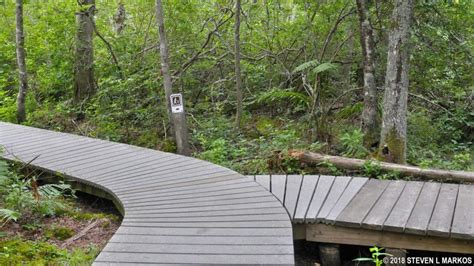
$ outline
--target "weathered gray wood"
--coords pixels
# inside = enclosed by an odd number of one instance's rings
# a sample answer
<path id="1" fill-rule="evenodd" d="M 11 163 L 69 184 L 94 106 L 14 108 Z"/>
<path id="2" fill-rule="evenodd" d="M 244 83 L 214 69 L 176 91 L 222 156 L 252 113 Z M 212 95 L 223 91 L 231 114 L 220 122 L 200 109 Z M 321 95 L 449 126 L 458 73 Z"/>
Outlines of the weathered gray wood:
<path id="1" fill-rule="evenodd" d="M 325 219 L 328 215 L 337 202 L 340 197 L 344 191 L 348 183 L 350 182 L 351 178 L 349 177 L 341 176 L 337 176 L 332 185 L 331 189 L 324 202 L 319 212 L 316 217 L 316 221 L 324 221 Z"/>
<path id="2" fill-rule="evenodd" d="M 270 191 L 270 176 L 268 175 L 256 175 L 255 177 L 255 181 L 262 186 L 267 190 Z"/>
<path id="3" fill-rule="evenodd" d="M 293 247 L 290 245 L 221 245 L 221 246 L 209 244 L 194 245 L 184 244 L 177 244 L 173 245 L 163 244 L 153 244 L 131 243 L 112 243 L 103 250 L 106 252 L 128 252 L 135 253 L 171 253 L 192 254 L 197 253 L 210 254 L 233 254 L 237 255 L 242 254 L 267 254 L 269 255 L 277 253 L 281 254 L 282 253 L 291 254 Z"/>
<path id="4" fill-rule="evenodd" d="M 287 213 L 272 213 L 268 214 L 262 213 L 257 215 L 242 214 L 238 215 L 226 215 L 216 216 L 212 214 L 204 216 L 185 216 L 177 218 L 178 217 L 152 217 L 148 216 L 142 217 L 128 217 L 122 221 L 124 224 L 129 223 L 163 223 L 176 222 L 181 224 L 188 223 L 192 224 L 196 222 L 225 222 L 244 221 L 248 222 L 253 221 L 288 221 Z"/>
<path id="5" fill-rule="evenodd" d="M 205 237 L 197 236 L 161 236 L 159 237 L 147 235 L 131 235 L 115 234 L 109 241 L 109 243 L 135 243 L 158 244 L 167 244 L 171 245 L 176 244 L 189 244 L 194 245 L 209 244 L 213 244 L 217 245 L 222 244 L 229 244 L 229 236 L 209 236 Z M 277 245 L 281 243 L 288 243 L 293 241 L 292 236 L 263 236 L 259 237 L 245 236 L 232 236 L 232 243 L 235 245 Z"/>
<path id="6" fill-rule="evenodd" d="M 408 182 L 405 186 L 401 195 L 384 223 L 382 230 L 385 230 L 398 232 L 402 232 L 414 207 L 417 200 L 419 194 L 423 186 L 423 182 Z"/>
<path id="7" fill-rule="evenodd" d="M 224 203 L 228 201 L 226 200 L 231 200 L 244 199 L 248 200 L 253 198 L 272 197 L 267 194 L 260 190 L 261 191 L 253 191 L 234 194 L 228 195 L 222 195 L 203 197 L 197 197 L 193 199 L 172 199 L 156 201 L 134 202 L 130 202 L 126 205 L 132 208 L 146 206 L 155 205 L 159 204 L 161 206 L 174 205 L 174 204 L 178 205 L 182 205 L 184 203 L 190 203 L 194 204 L 201 203 L 206 203 L 210 202 L 213 203 L 217 202 L 220 203 Z"/>
<path id="8" fill-rule="evenodd" d="M 281 208 L 275 207 L 266 207 L 262 208 L 239 209 L 223 210 L 200 211 L 190 212 L 185 212 L 163 213 L 131 213 L 127 214 L 127 218 L 162 218 L 164 219 L 169 218 L 206 217 L 229 217 L 231 218 L 235 216 L 246 215 L 250 217 L 269 214 L 283 214 L 287 215 L 287 211 L 283 212 L 282 213 Z"/>
<path id="9" fill-rule="evenodd" d="M 418 234 L 422 235 L 426 234 L 427 227 L 429 222 L 439 193 L 440 187 L 440 183 L 434 183 L 426 182 L 422 189 L 412 212 L 405 227 L 405 231 L 409 233 Z"/>
<path id="10" fill-rule="evenodd" d="M 362 227 L 369 229 L 381 230 L 385 221 L 399 198 L 407 182 L 398 180 L 396 181 L 392 181 L 390 182 L 382 195 L 373 207 L 362 223 Z"/>
<path id="11" fill-rule="evenodd" d="M 144 193 L 139 195 L 135 195 L 125 196 L 121 197 L 122 200 L 128 200 L 139 199 L 154 198 L 157 194 L 161 196 L 169 196 L 178 195 L 207 192 L 211 192 L 220 191 L 224 192 L 230 190 L 238 188 L 255 187 L 253 181 L 250 182 L 246 180 L 238 179 L 232 179 L 224 181 L 216 182 L 209 184 L 201 184 L 189 187 L 169 188 L 159 188 L 149 193 Z"/>
<path id="12" fill-rule="evenodd" d="M 243 210 L 263 208 L 281 208 L 281 204 L 278 202 L 272 201 L 270 202 L 244 203 L 227 205 L 227 204 L 222 205 L 205 206 L 197 207 L 193 207 L 174 209 L 173 208 L 169 209 L 162 209 L 146 208 L 142 210 L 133 208 L 127 210 L 127 214 L 151 214 L 149 215 L 157 214 L 161 214 L 184 213 L 184 212 L 191 213 L 199 213 L 205 211 L 210 211 L 235 210 Z"/>
<path id="13" fill-rule="evenodd" d="M 368 178 L 357 177 L 353 177 L 347 186 L 340 198 L 339 198 L 337 202 L 328 215 L 325 219 L 326 222 L 330 223 L 334 223 L 336 219 L 339 215 L 344 209 L 347 205 L 359 191 L 366 182 L 367 182 Z"/>
<path id="14" fill-rule="evenodd" d="M 444 237 L 449 237 L 452 222 L 455 208 L 459 185 L 455 184 L 442 184 L 441 186 L 439 195 L 432 215 L 428 227 L 427 234 L 430 235 Z"/>
<path id="15" fill-rule="evenodd" d="M 320 258 L 322 265 L 341 266 L 342 264 L 341 265 L 340 249 L 338 244 L 332 244 L 322 243 L 318 245 L 319 249 Z"/>
<path id="16" fill-rule="evenodd" d="M 466 239 L 474 239 L 474 186 L 470 185 L 460 185 L 454 215 L 451 231 L 451 237 Z"/>
<path id="17" fill-rule="evenodd" d="M 286 176 L 284 175 L 271 175 L 271 191 L 274 196 L 283 203 L 284 201 L 286 185 Z"/>
<path id="18" fill-rule="evenodd" d="M 143 179 L 139 179 L 140 181 L 136 183 L 136 179 L 123 179 L 103 181 L 102 179 L 93 180 L 102 184 L 107 184 L 111 187 L 121 188 L 125 186 L 128 189 L 139 186 L 154 185 L 159 184 L 163 186 L 165 181 L 174 181 L 179 182 L 190 177 L 195 177 L 208 175 L 209 176 L 225 173 L 228 174 L 229 172 L 222 168 L 213 167 L 209 165 L 203 164 L 198 163 L 200 162 L 193 162 L 184 164 L 184 166 L 176 168 L 170 167 L 167 169 L 163 170 L 162 174 L 158 177 L 155 175 L 145 175 Z M 178 174 L 180 178 L 175 178 Z"/>
<path id="19" fill-rule="evenodd" d="M 344 209 L 340 214 L 335 221 L 336 225 L 341 225 L 355 227 L 359 227 L 366 216 L 370 211 L 384 191 L 390 181 L 386 181 L 375 179 L 370 179 L 359 191 L 355 197 L 351 201 Z"/>
<path id="20" fill-rule="evenodd" d="M 332 186 L 335 180 L 335 176 L 324 176 L 324 175 L 319 177 L 318 183 L 311 201 L 306 214 L 305 221 L 310 222 L 314 222 L 329 193 Z"/>
<path id="21" fill-rule="evenodd" d="M 192 193 L 188 192 L 184 197 L 178 193 L 171 195 L 166 195 L 168 196 L 161 195 L 155 198 L 151 197 L 142 198 L 138 198 L 131 200 L 126 201 L 128 202 L 132 203 L 137 203 L 150 201 L 157 202 L 161 202 L 169 200 L 179 200 L 194 199 L 198 198 L 202 199 L 217 196 L 228 196 L 235 195 L 246 194 L 254 192 L 262 192 L 259 188 L 251 184 L 247 186 L 239 187 L 232 189 L 228 189 L 224 191 L 220 190 L 216 190 L 211 192 L 202 192 Z"/>
<path id="22" fill-rule="evenodd" d="M 253 221 L 231 221 L 233 222 L 226 221 L 220 222 L 212 221 L 208 221 L 200 222 L 198 221 L 190 223 L 189 222 L 183 223 L 179 221 L 169 222 L 148 222 L 144 221 L 138 222 L 129 222 L 123 221 L 121 226 L 128 226 L 150 228 L 156 229 L 157 228 L 198 228 L 203 230 L 207 230 L 209 228 L 215 229 L 220 228 L 230 228 L 234 229 L 239 228 L 270 228 L 274 229 L 283 228 L 291 228 L 291 225 L 288 221 L 288 217 L 285 217 L 285 220 Z"/>
<path id="23" fill-rule="evenodd" d="M 300 175 L 288 175 L 287 178 L 286 190 L 285 192 L 284 205 L 288 211 L 289 214 L 291 218 L 293 217 L 296 209 L 296 205 L 298 201 L 298 198 L 300 191 L 303 177 Z"/>
<path id="24" fill-rule="evenodd" d="M 269 264 L 272 265 L 282 264 L 293 265 L 294 263 L 293 255 L 229 255 L 221 254 L 223 255 L 213 254 L 209 255 L 189 254 L 162 253 L 162 254 L 151 253 L 111 252 L 102 252 L 96 259 L 97 262 L 127 262 L 135 264 L 140 262 L 147 263 L 156 263 L 158 260 L 160 263 L 179 264 L 219 264 L 224 265 L 232 263 L 232 264 L 249 265 Z"/>
<path id="25" fill-rule="evenodd" d="M 313 196 L 318 182 L 319 176 L 313 175 L 305 175 L 303 179 L 303 184 L 302 182 L 299 198 L 294 217 L 293 218 L 293 222 L 304 222 L 305 216 L 307 212 L 308 208 Z"/>
<path id="26" fill-rule="evenodd" d="M 124 195 L 135 194 L 137 193 L 137 189 L 140 190 L 140 193 L 151 192 L 155 191 L 160 188 L 170 188 L 189 187 L 194 185 L 203 184 L 211 184 L 215 182 L 240 178 L 233 173 L 217 172 L 217 173 L 200 176 L 189 178 L 182 178 L 179 180 L 164 180 L 162 185 L 156 184 L 158 185 L 153 185 L 141 186 L 134 188 L 126 189 L 118 191 L 118 187 L 114 190 L 117 194 L 122 196 Z M 119 188 L 123 188 L 122 184 Z"/>
<path id="27" fill-rule="evenodd" d="M 158 203 L 140 204 L 140 206 L 135 206 L 129 207 L 135 210 L 145 209 L 149 209 L 153 208 L 154 210 L 187 208 L 194 207 L 217 206 L 224 205 L 229 206 L 241 204 L 246 203 L 254 203 L 271 202 L 275 199 L 269 195 L 265 195 L 263 196 L 245 197 L 234 199 L 224 199 L 217 203 L 210 201 L 198 202 L 194 202 L 188 203 L 190 202 L 180 203 L 170 203 L 164 204 Z"/>
<path id="28" fill-rule="evenodd" d="M 20 159 L 34 158 L 40 153 L 41 157 L 30 165 L 49 172 L 62 172 L 65 177 L 85 183 L 94 188 L 100 188 L 111 194 L 122 205 L 125 215 L 121 226 L 109 243 L 96 259 L 96 263 L 157 264 L 217 263 L 224 264 L 294 264 L 291 223 L 286 211 L 273 195 L 253 181 L 225 168 L 202 161 L 132 146 L 9 124 L 0 122 L 0 145 L 6 144 L 18 153 Z M 270 178 L 259 176 L 259 180 L 267 190 L 271 189 Z M 283 196 L 285 187 L 283 182 Z"/>
<path id="29" fill-rule="evenodd" d="M 189 235 L 204 236 L 228 236 L 229 238 L 233 236 L 253 236 L 257 237 L 262 236 L 292 236 L 292 232 L 285 228 L 172 228 L 166 227 L 162 228 L 158 227 L 151 228 L 147 227 L 127 226 L 121 226 L 116 232 L 121 234 L 140 235 L 146 235 L 169 236 L 176 236 L 181 235 L 185 236 Z M 288 226 L 291 230 L 291 223 L 288 222 Z"/>

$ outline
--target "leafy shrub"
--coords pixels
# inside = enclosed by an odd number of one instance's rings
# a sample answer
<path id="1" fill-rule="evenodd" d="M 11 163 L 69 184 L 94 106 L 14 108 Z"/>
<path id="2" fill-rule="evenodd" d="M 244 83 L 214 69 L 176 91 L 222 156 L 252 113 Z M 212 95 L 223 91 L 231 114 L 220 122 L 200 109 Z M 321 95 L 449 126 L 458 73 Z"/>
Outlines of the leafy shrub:
<path id="1" fill-rule="evenodd" d="M 360 129 L 356 129 L 351 132 L 343 133 L 341 137 L 340 136 L 340 141 L 343 145 L 344 149 L 343 155 L 346 156 L 360 158 L 366 156 L 367 152 L 367 151 L 363 145 L 363 134 L 361 130 Z"/>
<path id="2" fill-rule="evenodd" d="M 6 163 L 0 160 L 0 199 L 5 208 L 17 213 L 16 218 L 21 224 L 32 219 L 36 219 L 40 217 L 49 216 L 54 216 L 60 211 L 67 209 L 67 203 L 62 199 L 68 192 L 70 196 L 74 193 L 70 186 L 66 184 L 50 185 L 46 185 L 38 187 L 30 185 L 34 182 L 34 178 L 25 179 L 14 173 L 9 172 Z"/>
<path id="3" fill-rule="evenodd" d="M 0 209 L 0 223 L 1 223 L 0 227 L 2 227 L 2 226 L 10 221 L 17 221 L 20 216 L 20 213 L 16 211 L 8 209 Z"/>

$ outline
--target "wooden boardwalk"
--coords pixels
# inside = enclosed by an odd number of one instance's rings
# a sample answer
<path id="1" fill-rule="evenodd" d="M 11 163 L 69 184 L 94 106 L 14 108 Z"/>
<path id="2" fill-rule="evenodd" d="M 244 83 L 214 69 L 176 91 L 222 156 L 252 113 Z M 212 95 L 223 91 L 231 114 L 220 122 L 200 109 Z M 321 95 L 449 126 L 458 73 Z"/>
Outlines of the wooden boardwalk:
<path id="1" fill-rule="evenodd" d="M 259 175 L 248 177 L 256 181 L 273 194 L 283 203 L 294 223 L 322 223 L 348 227 L 421 235 L 470 240 L 474 240 L 474 185 L 470 185 L 429 182 L 419 182 L 396 180 L 381 180 L 358 177 L 301 175 Z"/>
<path id="2" fill-rule="evenodd" d="M 0 144 L 5 148 L 4 159 L 28 161 L 34 159 L 30 165 L 52 173 L 60 173 L 69 178 L 104 190 L 117 199 L 124 212 L 122 224 L 95 261 L 95 265 L 122 263 L 133 265 L 144 264 L 275 264 L 294 265 L 292 229 L 291 222 L 285 210 L 275 197 L 256 183 L 231 170 L 197 159 L 116 143 L 0 122 Z"/>
<path id="3" fill-rule="evenodd" d="M 0 122 L 0 145 L 6 149 L 1 157 L 11 160 L 31 161 L 32 166 L 54 174 L 60 174 L 70 179 L 106 192 L 113 198 L 124 215 L 121 226 L 96 259 L 95 264 L 243 264 L 250 265 L 265 264 L 294 265 L 293 247 L 294 229 L 302 225 L 306 227 L 305 239 L 322 242 L 371 245 L 376 242 L 390 244 L 398 237 L 404 238 L 398 247 L 428 249 L 432 243 L 447 241 L 444 246 L 432 250 L 474 253 L 474 186 L 427 182 L 387 181 L 360 177 L 300 175 L 262 175 L 246 177 L 230 170 L 198 159 L 117 143 Z M 375 232 L 389 232 L 384 235 L 375 235 L 371 238 L 361 237 Z M 405 238 L 401 236 L 420 236 L 415 238 Z"/>

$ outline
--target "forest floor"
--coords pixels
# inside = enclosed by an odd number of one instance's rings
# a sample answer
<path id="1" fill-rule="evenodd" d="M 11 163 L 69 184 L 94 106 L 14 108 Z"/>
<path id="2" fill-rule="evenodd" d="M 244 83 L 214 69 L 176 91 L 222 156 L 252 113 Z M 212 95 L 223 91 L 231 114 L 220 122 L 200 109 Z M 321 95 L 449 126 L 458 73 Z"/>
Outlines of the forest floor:
<path id="1" fill-rule="evenodd" d="M 113 235 L 120 225 L 121 221 L 121 215 L 114 207 L 113 202 L 78 192 L 76 192 L 77 197 L 70 202 L 72 208 L 54 217 L 45 217 L 34 222 L 20 225 L 14 222 L 6 224 L 1 230 L 0 245 L 3 249 L 0 253 L 0 263 L 7 262 L 30 262 L 50 264 L 51 263 L 74 263 L 86 264 L 91 263 Z M 82 236 L 77 239 L 71 240 L 92 223 L 96 224 Z"/>

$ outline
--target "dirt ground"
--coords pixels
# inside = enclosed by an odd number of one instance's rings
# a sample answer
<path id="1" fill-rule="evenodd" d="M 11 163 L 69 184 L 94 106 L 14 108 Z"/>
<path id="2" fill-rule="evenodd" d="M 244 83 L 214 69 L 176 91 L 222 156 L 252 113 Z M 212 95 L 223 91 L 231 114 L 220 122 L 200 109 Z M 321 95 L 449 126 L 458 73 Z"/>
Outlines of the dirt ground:
<path id="1" fill-rule="evenodd" d="M 92 245 L 96 246 L 100 250 L 102 249 L 118 228 L 121 222 L 121 218 L 120 214 L 114 207 L 112 202 L 107 200 L 102 199 L 78 192 L 74 205 L 76 212 L 80 214 L 74 217 L 67 214 L 56 217 L 43 218 L 37 225 L 25 226 L 21 226 L 16 223 L 10 223 L 2 228 L 2 232 L 6 233 L 7 237 L 12 237 L 17 236 L 27 240 L 45 240 L 49 243 L 61 247 L 68 239 L 61 240 L 54 237 L 48 236 L 48 232 L 55 228 L 70 228 L 73 232 L 72 237 L 76 236 L 79 232 L 96 221 L 95 225 L 82 236 L 74 241 L 70 241 L 66 248 L 70 250 L 77 248 L 86 248 Z"/>

